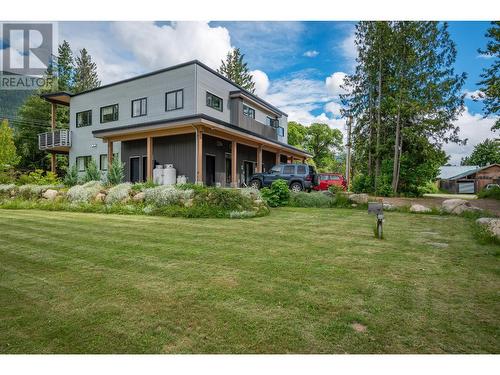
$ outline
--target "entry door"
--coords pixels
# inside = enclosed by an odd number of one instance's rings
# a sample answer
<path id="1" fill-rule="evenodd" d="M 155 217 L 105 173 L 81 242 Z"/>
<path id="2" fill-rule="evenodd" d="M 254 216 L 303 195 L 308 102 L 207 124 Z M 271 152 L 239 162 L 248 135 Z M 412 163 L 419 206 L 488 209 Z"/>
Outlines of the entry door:
<path id="1" fill-rule="evenodd" d="M 147 171 L 148 163 L 147 156 L 142 156 L 142 179 L 140 179 L 144 182 L 147 181 Z"/>
<path id="2" fill-rule="evenodd" d="M 215 183 L 215 156 L 211 155 L 206 155 L 205 164 L 205 184 L 208 186 L 213 186 Z"/>
<path id="3" fill-rule="evenodd" d="M 140 181 L 140 157 L 138 156 L 136 157 L 131 157 L 130 160 L 130 182 L 134 183 Z"/>
<path id="4" fill-rule="evenodd" d="M 250 181 L 251 178 L 255 172 L 255 162 L 245 161 L 243 163 L 243 181 L 247 186 Z"/>

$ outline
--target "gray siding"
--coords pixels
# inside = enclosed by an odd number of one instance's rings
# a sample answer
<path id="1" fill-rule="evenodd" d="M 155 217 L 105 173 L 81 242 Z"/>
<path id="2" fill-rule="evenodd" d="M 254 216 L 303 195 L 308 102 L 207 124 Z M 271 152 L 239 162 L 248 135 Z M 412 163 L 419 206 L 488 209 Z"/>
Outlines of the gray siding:
<path id="1" fill-rule="evenodd" d="M 188 182 L 194 183 L 196 175 L 195 169 L 196 165 L 196 146 L 195 133 L 187 134 L 164 137 L 154 138 L 153 147 L 154 160 L 159 164 L 173 164 L 177 171 L 177 176 L 184 175 L 188 177 Z"/>
<path id="2" fill-rule="evenodd" d="M 121 142 L 121 160 L 123 164 L 124 162 L 125 181 L 130 181 L 130 158 L 138 156 L 140 157 L 146 156 L 146 150 L 147 146 L 146 144 L 146 140 L 132 140 L 134 141 Z M 141 157 L 140 167 L 140 175 L 145 175 L 145 171 L 142 170 L 142 159 Z"/>

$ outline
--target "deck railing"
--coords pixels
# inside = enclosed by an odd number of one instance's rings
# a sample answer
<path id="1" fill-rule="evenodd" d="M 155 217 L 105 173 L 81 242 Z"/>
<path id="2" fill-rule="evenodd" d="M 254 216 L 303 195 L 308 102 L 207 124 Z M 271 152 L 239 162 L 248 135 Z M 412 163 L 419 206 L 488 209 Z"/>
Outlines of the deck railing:
<path id="1" fill-rule="evenodd" d="M 56 148 L 67 147 L 71 147 L 71 131 L 66 129 L 62 129 L 60 130 L 56 130 L 52 132 L 49 132 L 38 134 L 38 142 L 40 150 L 48 150 Z"/>

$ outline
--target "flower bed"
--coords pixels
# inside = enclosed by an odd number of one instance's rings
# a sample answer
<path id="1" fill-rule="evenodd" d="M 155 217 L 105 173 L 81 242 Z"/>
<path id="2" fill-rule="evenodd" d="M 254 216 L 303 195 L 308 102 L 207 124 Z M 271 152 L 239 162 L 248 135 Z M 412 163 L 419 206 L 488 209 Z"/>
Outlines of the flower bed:
<path id="1" fill-rule="evenodd" d="M 38 185 L 0 185 L 0 208 L 16 208 L 108 213 L 158 215 L 168 216 L 195 217 L 244 218 L 263 216 L 269 214 L 269 209 L 267 205 L 261 198 L 259 191 L 252 189 L 227 189 L 187 184 L 174 186 L 153 186 L 149 184 L 136 184 L 124 183 L 109 187 L 105 187 L 98 181 L 91 181 L 81 185 L 76 185 L 67 190 L 60 186 Z"/>

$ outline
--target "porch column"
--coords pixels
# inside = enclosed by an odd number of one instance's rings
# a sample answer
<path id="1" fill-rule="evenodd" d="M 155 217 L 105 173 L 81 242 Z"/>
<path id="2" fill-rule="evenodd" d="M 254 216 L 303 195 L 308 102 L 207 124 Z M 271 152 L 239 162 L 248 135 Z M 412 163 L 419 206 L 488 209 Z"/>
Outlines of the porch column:
<path id="1" fill-rule="evenodd" d="M 197 161 L 196 178 L 196 182 L 199 183 L 203 183 L 203 133 L 201 128 L 198 128 L 196 135 L 197 137 L 197 148 L 196 153 Z"/>
<path id="2" fill-rule="evenodd" d="M 237 168 L 237 142 L 232 140 L 231 149 L 231 187 L 235 188 L 238 187 Z"/>
<path id="3" fill-rule="evenodd" d="M 56 127 L 56 105 L 55 103 L 51 103 L 51 126 L 52 132 L 54 132 Z M 51 154 L 51 172 L 56 173 L 56 155 L 53 151 Z"/>
<path id="4" fill-rule="evenodd" d="M 107 142 L 108 148 L 108 171 L 110 171 L 113 160 L 113 142 L 108 140 Z"/>
<path id="5" fill-rule="evenodd" d="M 256 173 L 261 173 L 262 171 L 262 146 L 258 146 L 257 151 L 257 160 Z"/>
<path id="6" fill-rule="evenodd" d="M 149 136 L 148 138 L 147 136 L 147 172 L 146 176 L 148 181 L 151 181 L 153 178 L 153 138 Z"/>
<path id="7" fill-rule="evenodd" d="M 279 151 L 278 150 L 275 154 L 275 165 L 280 165 L 281 163 L 281 155 Z"/>

